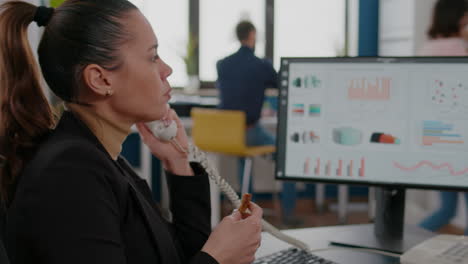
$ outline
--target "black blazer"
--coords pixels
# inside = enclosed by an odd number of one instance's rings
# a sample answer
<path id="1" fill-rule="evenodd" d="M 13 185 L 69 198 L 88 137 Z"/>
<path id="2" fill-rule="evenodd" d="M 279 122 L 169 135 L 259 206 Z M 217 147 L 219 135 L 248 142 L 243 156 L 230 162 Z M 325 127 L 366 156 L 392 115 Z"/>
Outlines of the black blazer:
<path id="1" fill-rule="evenodd" d="M 163 218 L 159 209 L 152 200 L 150 190 L 145 181 L 138 177 L 123 158 L 114 161 L 87 126 L 69 112 L 65 112 L 56 128 L 39 148 L 18 179 L 12 201 L 7 209 L 5 244 L 12 264 L 34 263 L 55 264 L 101 263 L 123 264 L 147 264 L 217 263 L 215 259 L 200 250 L 210 234 L 210 212 L 209 183 L 206 173 L 198 164 L 191 164 L 197 176 L 187 177 L 168 174 L 173 222 L 168 222 Z"/>

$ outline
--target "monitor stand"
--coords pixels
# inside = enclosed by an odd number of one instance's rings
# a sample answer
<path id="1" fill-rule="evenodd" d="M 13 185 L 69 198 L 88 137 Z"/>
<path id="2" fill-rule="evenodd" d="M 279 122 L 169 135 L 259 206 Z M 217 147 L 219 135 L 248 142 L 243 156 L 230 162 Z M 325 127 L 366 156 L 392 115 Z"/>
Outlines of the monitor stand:
<path id="1" fill-rule="evenodd" d="M 331 245 L 365 248 L 382 250 L 394 253 L 402 254 L 414 246 L 435 235 L 436 234 L 415 226 L 404 226 L 405 190 L 404 188 L 377 187 L 376 190 L 376 212 L 374 225 L 369 225 L 357 226 L 351 231 L 346 231 L 337 235 L 331 241 Z"/>

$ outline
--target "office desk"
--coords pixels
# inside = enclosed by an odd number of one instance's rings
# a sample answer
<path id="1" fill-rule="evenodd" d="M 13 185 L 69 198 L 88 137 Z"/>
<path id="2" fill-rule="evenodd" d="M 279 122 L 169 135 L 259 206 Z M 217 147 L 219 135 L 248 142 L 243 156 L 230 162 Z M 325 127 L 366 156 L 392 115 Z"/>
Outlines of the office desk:
<path id="1" fill-rule="evenodd" d="M 338 238 L 343 234 L 345 234 L 354 229 L 358 229 L 372 226 L 370 223 L 365 225 L 349 225 L 326 227 L 284 230 L 285 233 L 303 241 L 309 245 L 311 249 L 321 249 L 329 247 L 330 240 Z M 373 253 L 362 252 L 347 250 L 331 250 L 316 252 L 314 254 L 338 263 L 351 264 L 365 264 L 369 263 L 374 264 L 394 264 L 399 263 L 398 258 L 389 257 Z M 273 253 L 290 247 L 288 244 L 277 239 L 267 233 L 262 233 L 262 243 L 256 254 L 257 258 L 268 255 Z"/>

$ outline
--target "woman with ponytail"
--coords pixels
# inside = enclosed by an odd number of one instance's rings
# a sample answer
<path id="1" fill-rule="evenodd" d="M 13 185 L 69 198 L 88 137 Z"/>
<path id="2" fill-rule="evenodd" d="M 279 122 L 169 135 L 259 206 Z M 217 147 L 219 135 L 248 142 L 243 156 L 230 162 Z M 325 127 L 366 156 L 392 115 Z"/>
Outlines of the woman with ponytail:
<path id="1" fill-rule="evenodd" d="M 0 6 L 0 200 L 6 210 L 3 241 L 12 264 L 33 263 L 37 264 L 120 263 L 150 264 L 163 263 L 251 263 L 260 241 L 262 211 L 255 203 L 250 205 L 252 215 L 243 220 L 238 212 L 224 218 L 211 234 L 210 225 L 209 181 L 204 170 L 197 163 L 189 163 L 187 155 L 173 146 L 154 137 L 145 123 L 154 120 L 176 121 L 178 128 L 177 140 L 187 148 L 187 137 L 175 112 L 167 107 L 171 90 L 167 78 L 173 71 L 157 54 L 158 40 L 146 19 L 134 5 L 125 0 L 68 0 L 57 9 L 38 7 L 22 1 L 8 1 Z M 162 161 L 168 178 L 171 203 L 172 221 L 166 220 L 153 200 L 146 182 L 136 175 L 120 154 L 122 144 L 134 123 L 153 154 Z M 67 109 L 57 123 L 43 91 L 42 78 L 53 93 L 64 101 Z M 33 22 L 45 27 L 37 52 L 39 68 L 28 43 L 27 28 Z"/>

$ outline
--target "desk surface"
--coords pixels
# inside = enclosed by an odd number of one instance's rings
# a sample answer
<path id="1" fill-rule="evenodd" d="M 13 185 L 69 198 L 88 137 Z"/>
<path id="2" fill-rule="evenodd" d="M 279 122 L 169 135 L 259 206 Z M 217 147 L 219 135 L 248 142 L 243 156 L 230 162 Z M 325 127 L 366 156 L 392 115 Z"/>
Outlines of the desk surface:
<path id="1" fill-rule="evenodd" d="M 321 249 L 329 247 L 329 242 L 341 234 L 353 229 L 371 225 L 347 225 L 345 226 L 322 227 L 312 228 L 298 229 L 284 230 L 285 233 L 301 240 L 310 245 L 311 249 Z M 381 263 L 390 264 L 400 263 L 398 259 L 377 254 L 346 250 L 331 250 L 325 251 L 315 252 L 315 254 L 338 263 L 353 264 L 361 264 L 370 263 L 377 264 Z M 267 233 L 263 233 L 262 238 L 262 244 L 256 254 L 257 258 L 268 255 L 273 253 L 290 247 L 288 244 L 277 239 Z"/>

